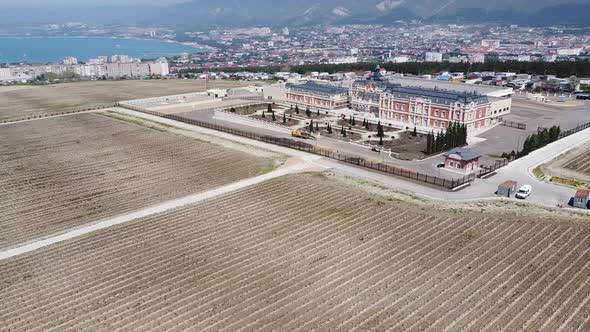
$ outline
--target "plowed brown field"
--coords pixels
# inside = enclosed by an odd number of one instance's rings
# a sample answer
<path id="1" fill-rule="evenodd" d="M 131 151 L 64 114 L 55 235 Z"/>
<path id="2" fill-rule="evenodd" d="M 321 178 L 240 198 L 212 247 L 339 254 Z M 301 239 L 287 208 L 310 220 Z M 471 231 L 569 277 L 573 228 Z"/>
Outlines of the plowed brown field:
<path id="1" fill-rule="evenodd" d="M 119 101 L 203 91 L 207 88 L 205 80 L 175 80 L 135 80 L 113 81 L 98 81 L 57 84 L 45 86 L 18 86 L 0 87 L 0 121 L 21 119 L 31 117 L 46 116 L 63 112 L 90 108 L 111 104 Z M 219 80 L 209 82 L 211 88 L 227 88 L 247 85 L 247 82 Z"/>
<path id="2" fill-rule="evenodd" d="M 70 116 L 4 125 L 0 127 L 0 210 L 0 249 L 51 234 L 76 226 L 135 210 L 168 200 L 203 191 L 256 175 L 263 171 L 269 164 L 268 160 L 175 134 L 160 131 L 94 114 L 79 114 Z"/>
<path id="3" fill-rule="evenodd" d="M 590 225 L 562 220 L 546 220 L 506 214 L 458 213 L 427 209 L 405 202 L 391 202 L 331 179 L 312 175 L 298 175 L 279 179 L 195 205 L 119 226 L 19 257 L 0 262 L 0 322 L 5 330 L 49 331 L 83 330 L 126 331 L 132 330 L 257 331 L 344 331 L 349 330 L 448 331 L 559 331 L 589 331 L 590 324 Z"/>

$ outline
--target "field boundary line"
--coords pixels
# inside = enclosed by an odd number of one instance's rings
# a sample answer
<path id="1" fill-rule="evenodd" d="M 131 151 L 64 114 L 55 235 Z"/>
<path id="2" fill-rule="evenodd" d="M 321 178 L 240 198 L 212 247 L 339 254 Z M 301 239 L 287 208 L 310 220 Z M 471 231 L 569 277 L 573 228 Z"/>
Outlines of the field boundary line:
<path id="1" fill-rule="evenodd" d="M 321 157 L 313 154 L 276 145 L 223 132 L 190 124 L 181 122 L 174 120 L 132 110 L 120 107 L 116 107 L 110 110 L 118 113 L 171 126 L 181 129 L 186 130 L 224 139 L 241 144 L 267 150 L 272 152 L 281 153 L 288 156 L 297 157 L 301 157 L 309 161 L 320 159 Z"/>
<path id="2" fill-rule="evenodd" d="M 165 212 L 181 207 L 197 203 L 258 184 L 276 178 L 300 171 L 301 171 L 311 166 L 307 162 L 283 168 L 255 177 L 235 182 L 228 185 L 203 192 L 164 202 L 160 204 L 142 209 L 137 211 L 100 221 L 96 223 L 84 226 L 47 238 L 27 243 L 23 245 L 0 251 L 0 261 L 25 254 L 48 246 L 72 239 L 91 233 L 153 215 Z"/>
<path id="3" fill-rule="evenodd" d="M 34 121 L 50 119 L 55 118 L 75 115 L 79 114 L 90 113 L 94 113 L 100 111 L 105 111 L 110 109 L 108 108 L 102 108 L 98 109 L 86 110 L 78 111 L 74 111 L 63 114 L 57 114 L 44 116 L 28 119 L 15 120 L 11 120 L 7 122 L 0 122 L 0 126 L 4 126 L 21 123 Z"/>

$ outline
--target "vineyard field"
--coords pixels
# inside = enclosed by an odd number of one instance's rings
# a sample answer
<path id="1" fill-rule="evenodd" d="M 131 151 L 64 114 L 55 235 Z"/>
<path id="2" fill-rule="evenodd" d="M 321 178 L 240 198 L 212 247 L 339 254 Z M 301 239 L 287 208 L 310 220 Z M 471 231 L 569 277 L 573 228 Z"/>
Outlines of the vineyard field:
<path id="1" fill-rule="evenodd" d="M 567 162 L 564 166 L 567 168 L 585 175 L 590 177 L 590 144 L 587 144 L 580 149 L 579 154 Z"/>
<path id="2" fill-rule="evenodd" d="M 73 111 L 108 105 L 112 106 L 115 102 L 152 97 L 198 92 L 207 90 L 205 80 L 189 80 L 172 79 L 168 80 L 133 80 L 111 81 L 93 81 L 46 85 L 36 85 L 0 86 L 0 122 L 47 116 Z M 230 88 L 248 85 L 244 82 L 214 80 L 209 83 L 210 88 Z"/>
<path id="3" fill-rule="evenodd" d="M 547 219 L 530 217 L 517 213 L 457 212 L 386 199 L 333 177 L 313 174 L 299 174 L 276 179 L 204 202 L 121 225 L 41 250 L 0 262 L 0 316 L 5 330 L 53 331 L 103 330 L 108 331 L 184 330 L 207 331 L 350 331 L 444 331 L 589 331 L 590 322 L 590 224 L 555 214 Z"/>
<path id="4" fill-rule="evenodd" d="M 3 198 L 0 203 L 0 249 L 64 231 L 70 228 L 133 211 L 169 200 L 200 192 L 260 174 L 269 166 L 270 160 L 176 134 L 114 119 L 101 115 L 88 113 L 3 125 L 0 129 L 0 186 Z"/>

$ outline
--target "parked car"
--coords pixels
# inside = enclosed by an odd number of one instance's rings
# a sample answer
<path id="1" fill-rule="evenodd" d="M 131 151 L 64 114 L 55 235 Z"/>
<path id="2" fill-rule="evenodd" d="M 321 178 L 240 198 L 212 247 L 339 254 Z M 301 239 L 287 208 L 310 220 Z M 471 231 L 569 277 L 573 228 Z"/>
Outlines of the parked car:
<path id="1" fill-rule="evenodd" d="M 530 195 L 532 191 L 532 187 L 529 185 L 523 185 L 518 191 L 515 196 L 520 199 L 525 199 Z"/>

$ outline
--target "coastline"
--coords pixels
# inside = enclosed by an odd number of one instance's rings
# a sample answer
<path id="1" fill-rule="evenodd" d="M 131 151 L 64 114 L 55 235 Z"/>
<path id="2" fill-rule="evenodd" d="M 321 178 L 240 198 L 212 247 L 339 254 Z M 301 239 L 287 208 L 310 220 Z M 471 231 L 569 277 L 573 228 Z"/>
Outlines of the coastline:
<path id="1" fill-rule="evenodd" d="M 171 39 L 159 39 L 135 37 L 117 36 L 91 36 L 87 35 L 57 36 L 48 36 L 18 35 L 9 36 L 5 35 L 0 36 L 0 41 L 5 40 L 24 40 L 31 39 L 44 40 L 57 39 L 61 40 L 74 39 L 82 39 L 87 40 L 91 39 L 118 40 L 124 41 L 127 40 L 168 44 L 172 44 L 185 47 L 191 49 L 184 52 L 168 52 L 164 51 L 160 52 L 151 52 L 154 54 L 160 54 L 163 56 L 179 55 L 183 53 L 195 54 L 198 53 L 206 53 L 215 49 L 206 45 L 201 45 L 197 43 L 187 42 L 182 42 Z M 0 63 L 20 63 L 27 64 L 59 62 L 59 59 L 45 61 L 41 60 L 11 59 L 3 59 L 2 56 L 3 52 L 0 49 Z M 123 51 L 119 52 L 113 52 L 108 50 L 106 51 L 92 56 L 97 56 L 105 54 L 109 55 L 120 54 L 127 54 Z M 88 60 L 81 56 L 77 56 L 83 60 Z M 146 51 L 145 54 L 149 54 Z M 139 57 L 136 54 L 135 57 Z"/>

